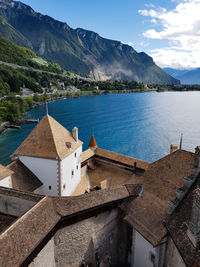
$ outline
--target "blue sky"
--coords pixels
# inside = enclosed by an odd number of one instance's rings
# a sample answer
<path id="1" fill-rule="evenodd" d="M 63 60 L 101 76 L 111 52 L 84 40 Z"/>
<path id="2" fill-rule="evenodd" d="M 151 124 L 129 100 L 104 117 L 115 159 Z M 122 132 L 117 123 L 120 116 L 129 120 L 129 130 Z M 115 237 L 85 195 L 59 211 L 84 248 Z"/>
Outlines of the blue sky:
<path id="1" fill-rule="evenodd" d="M 198 50 L 200 46 L 200 0 L 155 0 L 151 1 L 145 0 L 103 0 L 99 1 L 91 0 L 53 0 L 22 0 L 22 2 L 31 6 L 36 11 L 50 16 L 61 21 L 66 22 L 71 28 L 83 28 L 97 32 L 103 37 L 120 41 L 131 45 L 139 52 L 143 51 L 152 56 L 157 64 L 162 67 L 189 68 L 200 67 L 200 56 Z"/>

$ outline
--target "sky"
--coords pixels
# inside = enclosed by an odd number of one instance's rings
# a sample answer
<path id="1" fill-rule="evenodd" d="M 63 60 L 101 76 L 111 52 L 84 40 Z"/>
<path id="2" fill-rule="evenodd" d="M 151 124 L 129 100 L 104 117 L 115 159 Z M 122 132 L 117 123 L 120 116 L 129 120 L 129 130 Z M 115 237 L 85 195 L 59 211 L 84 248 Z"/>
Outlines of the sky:
<path id="1" fill-rule="evenodd" d="M 43 14 L 48 15 L 60 21 L 65 22 L 72 28 L 82 28 L 96 32 L 102 37 L 110 39 L 117 40 L 130 45 L 138 52 L 142 51 L 153 57 L 154 61 L 161 67 L 169 67 L 179 69 L 188 69 L 200 67 L 200 0 L 124 0 L 41 0 L 20 0 L 24 3 L 31 6 L 34 10 Z"/>

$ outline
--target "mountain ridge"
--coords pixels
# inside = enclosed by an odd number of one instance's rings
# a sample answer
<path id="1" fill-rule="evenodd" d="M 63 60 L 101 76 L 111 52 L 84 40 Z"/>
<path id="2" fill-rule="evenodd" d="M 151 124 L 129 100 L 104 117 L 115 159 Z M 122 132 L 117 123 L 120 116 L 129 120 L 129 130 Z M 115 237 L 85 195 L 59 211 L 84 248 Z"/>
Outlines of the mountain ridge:
<path id="1" fill-rule="evenodd" d="M 123 44 L 119 41 L 111 40 L 102 37 L 97 33 L 79 28 L 74 30 L 66 23 L 61 22 L 50 17 L 36 12 L 30 7 L 20 2 L 0 0 L 0 15 L 12 28 L 16 30 L 16 35 L 20 34 L 26 47 L 33 49 L 38 55 L 50 61 L 57 62 L 64 68 L 80 75 L 93 78 L 97 80 L 117 79 L 130 80 L 147 83 L 173 84 L 177 84 L 180 82 L 164 72 L 154 63 L 153 59 L 143 52 L 138 54 L 131 46 Z M 0 33 L 5 36 L 5 30 L 3 34 L 3 26 L 0 19 Z M 19 44 L 17 39 L 13 42 Z M 7 38 L 13 41 L 9 35 Z"/>
<path id="2" fill-rule="evenodd" d="M 164 68 L 163 70 L 173 77 L 181 81 L 181 84 L 200 84 L 200 68 L 191 69 L 179 70 L 171 68 Z"/>

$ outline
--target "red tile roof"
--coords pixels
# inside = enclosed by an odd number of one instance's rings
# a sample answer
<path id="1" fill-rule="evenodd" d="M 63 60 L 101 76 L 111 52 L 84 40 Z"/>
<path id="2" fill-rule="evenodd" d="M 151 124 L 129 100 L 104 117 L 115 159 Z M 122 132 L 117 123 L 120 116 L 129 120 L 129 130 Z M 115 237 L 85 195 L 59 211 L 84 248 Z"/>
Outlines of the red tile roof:
<path id="1" fill-rule="evenodd" d="M 95 139 L 94 136 L 92 136 L 88 147 L 91 148 L 97 148 L 97 144 Z"/>

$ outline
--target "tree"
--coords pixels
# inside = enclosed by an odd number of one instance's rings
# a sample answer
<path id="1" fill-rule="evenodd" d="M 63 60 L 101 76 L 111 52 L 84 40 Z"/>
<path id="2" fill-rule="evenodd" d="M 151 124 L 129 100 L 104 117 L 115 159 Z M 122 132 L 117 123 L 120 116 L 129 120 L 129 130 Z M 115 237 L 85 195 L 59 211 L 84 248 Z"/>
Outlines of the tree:
<path id="1" fill-rule="evenodd" d="M 8 82 L 10 86 L 11 90 L 11 91 L 16 92 L 20 92 L 20 83 L 19 79 L 13 76 L 11 77 L 10 78 Z"/>

